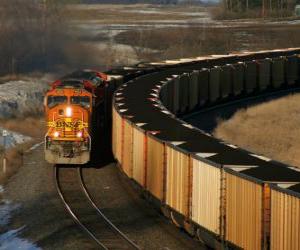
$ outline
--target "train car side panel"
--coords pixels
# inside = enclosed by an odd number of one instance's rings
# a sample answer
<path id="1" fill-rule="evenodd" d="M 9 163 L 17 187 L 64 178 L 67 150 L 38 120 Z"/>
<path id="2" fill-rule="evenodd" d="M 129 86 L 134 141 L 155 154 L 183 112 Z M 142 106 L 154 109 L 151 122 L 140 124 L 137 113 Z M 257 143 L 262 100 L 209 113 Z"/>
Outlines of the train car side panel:
<path id="1" fill-rule="evenodd" d="M 122 160 L 123 164 L 123 169 L 126 174 L 130 177 L 132 177 L 132 173 L 133 169 L 132 165 L 133 151 L 133 132 L 132 125 L 126 120 L 124 123 L 124 136 Z"/>
<path id="2" fill-rule="evenodd" d="M 123 136 L 123 131 L 124 121 L 120 114 L 118 113 L 116 113 L 115 119 L 114 121 L 115 125 L 115 129 L 116 143 L 117 141 L 115 148 L 115 156 L 119 163 L 122 165 L 122 160 Z"/>
<path id="3" fill-rule="evenodd" d="M 163 182 L 164 164 L 165 160 L 164 159 L 165 154 L 164 153 L 164 144 L 148 136 L 147 143 L 147 173 L 146 186 L 150 193 L 160 200 L 164 199 L 163 198 Z"/>
<path id="4" fill-rule="evenodd" d="M 220 232 L 220 216 L 221 182 L 221 171 L 219 168 L 213 167 L 197 159 L 192 159 L 193 169 L 192 197 L 192 220 L 198 224 L 217 234 L 221 233 Z"/>
<path id="5" fill-rule="evenodd" d="M 236 245 L 240 246 L 245 249 L 261 249 L 262 235 L 262 198 L 263 186 L 258 184 L 226 172 L 226 239 Z"/>
<path id="6" fill-rule="evenodd" d="M 169 146 L 166 146 L 167 158 L 167 167 L 166 182 L 167 186 L 166 195 L 166 203 L 175 210 L 180 213 L 184 215 L 188 215 L 188 194 L 189 182 L 188 184 L 189 178 L 189 156 L 174 149 Z"/>
<path id="7" fill-rule="evenodd" d="M 299 219 L 300 213 L 300 199 L 296 197 L 283 192 L 277 190 L 271 189 L 271 243 L 270 248 L 276 250 L 300 249 L 300 223 Z"/>
<path id="8" fill-rule="evenodd" d="M 147 139 L 145 133 L 135 127 L 133 127 L 133 157 L 132 161 L 133 165 L 133 179 L 142 186 L 145 187 L 146 161 L 146 141 Z"/>

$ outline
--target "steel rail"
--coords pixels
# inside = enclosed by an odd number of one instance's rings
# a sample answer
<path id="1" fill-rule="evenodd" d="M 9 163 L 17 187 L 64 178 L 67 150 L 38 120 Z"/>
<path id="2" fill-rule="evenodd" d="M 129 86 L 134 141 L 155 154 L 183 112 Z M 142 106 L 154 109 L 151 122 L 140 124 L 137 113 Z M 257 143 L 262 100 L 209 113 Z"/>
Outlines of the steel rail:
<path id="1" fill-rule="evenodd" d="M 112 230 L 113 230 L 128 243 L 135 249 L 140 250 L 141 248 L 130 239 L 121 231 L 111 222 L 99 208 L 94 201 L 88 190 L 84 181 L 83 175 L 82 172 L 82 167 L 78 167 L 78 174 L 80 182 L 81 187 L 84 192 L 86 196 L 86 197 L 98 213 Z"/>
<path id="2" fill-rule="evenodd" d="M 54 167 L 54 177 L 57 191 L 63 204 L 64 204 L 65 208 L 77 225 L 91 237 L 101 248 L 102 249 L 108 250 L 108 248 L 96 238 L 96 236 L 82 223 L 73 211 L 67 202 L 65 197 L 62 191 L 61 186 L 59 180 L 59 168 L 56 164 Z"/>

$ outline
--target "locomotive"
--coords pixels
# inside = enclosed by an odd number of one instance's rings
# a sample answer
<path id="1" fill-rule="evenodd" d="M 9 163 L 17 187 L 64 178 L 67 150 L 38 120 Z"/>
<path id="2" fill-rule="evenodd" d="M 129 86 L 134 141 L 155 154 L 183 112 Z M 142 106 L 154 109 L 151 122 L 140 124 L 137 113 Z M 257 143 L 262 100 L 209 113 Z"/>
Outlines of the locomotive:
<path id="1" fill-rule="evenodd" d="M 72 73 L 52 83 L 51 88 L 45 95 L 44 103 L 46 116 L 47 128 L 47 132 L 45 136 L 45 158 L 49 163 L 58 164 L 84 164 L 90 161 L 90 155 L 91 151 L 93 126 L 96 112 L 94 110 L 99 109 L 103 106 L 104 98 L 104 90 L 108 82 L 107 75 L 93 70 L 80 70 Z"/>

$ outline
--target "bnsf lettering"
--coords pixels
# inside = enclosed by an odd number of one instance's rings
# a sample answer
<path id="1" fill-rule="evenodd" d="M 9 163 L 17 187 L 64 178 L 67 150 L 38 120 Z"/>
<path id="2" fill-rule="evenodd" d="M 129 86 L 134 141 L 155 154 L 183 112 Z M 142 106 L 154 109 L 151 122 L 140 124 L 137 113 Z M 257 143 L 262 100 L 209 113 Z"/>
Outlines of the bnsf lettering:
<path id="1" fill-rule="evenodd" d="M 61 121 L 57 121 L 56 123 L 56 127 L 58 128 L 62 128 L 66 127 L 71 128 L 78 128 L 81 124 L 81 122 L 79 121 L 71 122 Z"/>

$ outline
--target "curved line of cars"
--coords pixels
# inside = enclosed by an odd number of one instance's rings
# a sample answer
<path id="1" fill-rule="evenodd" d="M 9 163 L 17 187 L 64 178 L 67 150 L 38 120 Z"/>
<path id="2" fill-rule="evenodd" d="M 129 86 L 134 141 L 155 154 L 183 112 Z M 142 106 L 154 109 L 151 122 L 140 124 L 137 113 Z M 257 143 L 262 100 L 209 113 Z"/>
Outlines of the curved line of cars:
<path id="1" fill-rule="evenodd" d="M 228 143 L 220 141 L 175 117 L 206 107 L 267 92 L 298 87 L 299 83 L 299 49 L 282 50 L 185 59 L 138 65 L 134 67 L 111 70 L 105 74 L 90 70 L 77 71 L 53 83 L 45 98 L 45 106 L 48 129 L 45 139 L 45 155 L 48 162 L 58 164 L 83 164 L 91 161 L 92 141 L 105 140 L 109 148 L 111 133 L 113 153 L 125 174 L 146 191 L 148 198 L 161 207 L 163 212 L 179 226 L 183 227 L 191 234 L 198 237 L 208 245 L 214 248 L 275 249 L 300 249 L 300 176 L 299 169 L 276 162 L 262 156 L 253 154 Z M 96 129 L 102 129 L 106 132 L 106 137 L 94 137 L 92 131 Z M 98 127 L 104 119 L 106 126 Z M 113 108 L 111 102 L 113 93 Z"/>
<path id="2" fill-rule="evenodd" d="M 118 70 L 109 73 L 121 76 L 113 100 L 113 152 L 124 173 L 146 192 L 149 199 L 161 207 L 163 212 L 179 226 L 183 227 L 191 234 L 198 237 L 208 245 L 214 248 L 275 249 L 300 249 L 300 170 L 296 167 L 285 165 L 262 156 L 248 152 L 229 143 L 218 140 L 181 120 L 175 116 L 217 104 L 274 91 L 297 88 L 299 81 L 299 49 L 280 50 L 176 60 L 144 65 L 130 71 Z"/>

